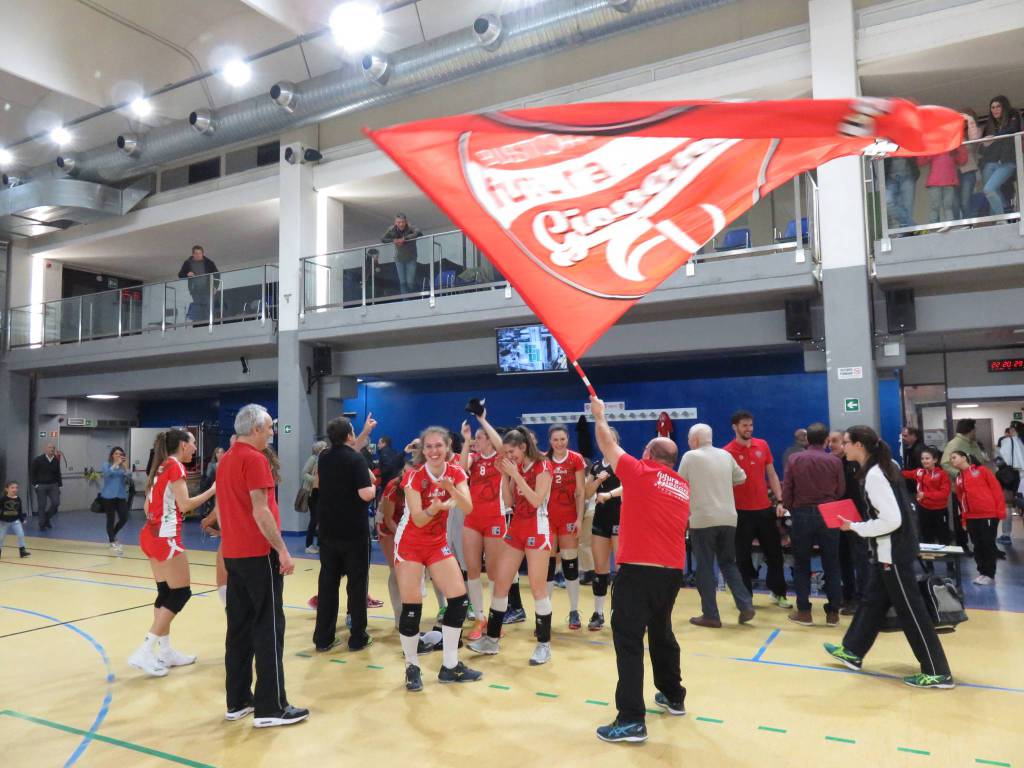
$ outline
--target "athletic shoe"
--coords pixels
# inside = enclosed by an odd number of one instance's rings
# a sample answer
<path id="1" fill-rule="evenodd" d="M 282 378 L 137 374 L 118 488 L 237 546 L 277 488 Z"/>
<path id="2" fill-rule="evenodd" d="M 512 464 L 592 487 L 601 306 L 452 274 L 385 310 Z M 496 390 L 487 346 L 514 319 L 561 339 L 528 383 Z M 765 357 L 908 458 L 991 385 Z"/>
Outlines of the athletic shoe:
<path id="1" fill-rule="evenodd" d="M 383 607 L 384 604 L 383 601 L 372 598 L 368 593 L 367 598 L 367 608 L 378 608 Z"/>
<path id="2" fill-rule="evenodd" d="M 421 691 L 423 687 L 422 682 L 420 668 L 412 664 L 406 664 L 406 691 L 415 692 Z"/>
<path id="3" fill-rule="evenodd" d="M 307 602 L 308 607 L 315 609 L 318 607 L 318 595 L 313 595 Z"/>
<path id="4" fill-rule="evenodd" d="M 839 661 L 849 668 L 855 671 L 860 671 L 863 663 L 863 659 L 849 652 L 841 645 L 837 645 L 826 642 L 823 646 L 826 652 L 835 659 Z"/>
<path id="5" fill-rule="evenodd" d="M 803 611 L 799 610 L 794 610 L 786 617 L 791 621 L 802 626 L 813 626 L 813 618 L 810 610 Z"/>
<path id="6" fill-rule="evenodd" d="M 568 619 L 568 628 L 571 630 L 580 630 L 582 625 L 581 618 L 578 611 L 570 611 Z"/>
<path id="7" fill-rule="evenodd" d="M 832 626 L 837 626 L 840 620 L 840 616 L 839 612 L 832 611 L 834 612 L 826 612 L 826 621 L 827 625 Z"/>
<path id="8" fill-rule="evenodd" d="M 304 548 L 305 554 L 309 554 L 314 555 L 319 554 L 319 547 L 316 545 L 311 545 Z"/>
<path id="9" fill-rule="evenodd" d="M 588 624 L 588 631 L 599 631 L 604 628 L 605 620 L 603 614 L 596 612 L 594 612 Z"/>
<path id="10" fill-rule="evenodd" d="M 580 578 L 580 582 L 581 586 L 588 586 L 592 584 L 594 580 L 595 575 L 595 571 L 585 571 Z"/>
<path id="11" fill-rule="evenodd" d="M 528 661 L 531 666 L 537 666 L 542 665 L 551 660 L 551 654 L 550 643 L 538 643 L 533 654 Z"/>
<path id="12" fill-rule="evenodd" d="M 1007 535 L 1000 535 L 997 539 L 997 543 L 1010 545 L 1012 544 L 1012 540 L 1011 536 Z"/>
<path id="13" fill-rule="evenodd" d="M 138 669 L 153 677 L 162 677 L 168 675 L 168 669 L 159 659 L 155 654 L 148 650 L 143 646 L 134 652 L 128 661 L 129 665 Z"/>
<path id="14" fill-rule="evenodd" d="M 325 653 L 330 651 L 337 647 L 341 644 L 341 640 L 336 637 L 326 646 L 318 646 L 315 648 L 316 652 L 321 653 Z"/>
<path id="15" fill-rule="evenodd" d="M 469 633 L 467 637 L 468 641 L 475 641 L 480 639 L 483 635 L 487 626 L 487 621 L 481 621 L 476 622 L 473 628 Z"/>
<path id="16" fill-rule="evenodd" d="M 842 605 L 840 609 L 839 614 L 843 616 L 852 616 L 856 614 L 857 603 L 853 602 L 849 602 Z"/>
<path id="17" fill-rule="evenodd" d="M 596 732 L 599 739 L 608 742 L 630 742 L 639 743 L 647 740 L 647 730 L 644 722 L 630 723 L 621 723 L 617 718 L 611 724 L 597 728 Z"/>
<path id="18" fill-rule="evenodd" d="M 184 654 L 169 646 L 160 650 L 157 657 L 161 664 L 167 668 L 194 664 L 197 658 L 195 655 Z"/>
<path id="19" fill-rule="evenodd" d="M 236 709 L 227 711 L 225 715 L 225 720 L 230 721 L 237 721 L 253 713 L 255 708 L 250 704 L 248 704 Z"/>
<path id="20" fill-rule="evenodd" d="M 557 588 L 564 589 L 566 588 L 566 580 L 562 572 L 557 572 L 554 577 L 554 583 Z"/>
<path id="21" fill-rule="evenodd" d="M 356 652 L 363 650 L 373 644 L 374 640 L 372 636 L 367 635 L 365 641 L 360 644 L 353 645 L 351 638 L 350 638 L 348 647 L 349 651 Z"/>
<path id="22" fill-rule="evenodd" d="M 461 660 L 454 668 L 449 668 L 442 665 L 438 674 L 438 681 L 442 683 L 459 683 L 474 682 L 482 679 L 483 673 L 479 671 L 468 668 Z"/>
<path id="23" fill-rule="evenodd" d="M 793 606 L 791 602 L 787 599 L 785 595 L 772 595 L 771 602 L 778 607 L 785 609 L 792 609 Z"/>
<path id="24" fill-rule="evenodd" d="M 118 556 L 123 556 L 124 552 L 122 545 L 115 541 L 110 544 L 112 551 Z"/>
<path id="25" fill-rule="evenodd" d="M 955 682 L 951 676 L 947 675 L 930 675 L 922 673 L 902 678 L 904 683 L 912 687 L 919 688 L 946 689 L 951 689 L 955 687 Z"/>
<path id="26" fill-rule="evenodd" d="M 670 701 L 662 692 L 657 692 L 655 696 L 655 703 L 660 707 L 667 710 L 670 715 L 677 716 L 682 716 L 686 714 L 684 706 L 686 691 L 683 687 L 683 698 L 678 701 Z"/>
<path id="27" fill-rule="evenodd" d="M 510 609 L 507 611 L 503 621 L 504 624 L 508 624 L 521 623 L 525 622 L 527 617 L 524 609 L 519 608 L 515 609 Z"/>
<path id="28" fill-rule="evenodd" d="M 972 583 L 976 585 L 986 586 L 994 584 L 994 579 L 985 575 L 979 575 L 972 580 Z"/>
<path id="29" fill-rule="evenodd" d="M 485 655 L 497 655 L 500 648 L 499 640 L 491 637 L 485 634 L 479 639 L 468 644 L 468 648 L 475 653 Z"/>
<path id="30" fill-rule="evenodd" d="M 262 728 L 291 725 L 304 721 L 309 717 L 309 710 L 298 708 L 288 705 L 281 711 L 265 716 L 256 716 L 253 723 L 255 728 Z"/>
<path id="31" fill-rule="evenodd" d="M 20 558 L 23 558 L 31 556 L 31 554 L 25 547 L 21 547 L 20 549 L 19 547 L 19 554 Z"/>

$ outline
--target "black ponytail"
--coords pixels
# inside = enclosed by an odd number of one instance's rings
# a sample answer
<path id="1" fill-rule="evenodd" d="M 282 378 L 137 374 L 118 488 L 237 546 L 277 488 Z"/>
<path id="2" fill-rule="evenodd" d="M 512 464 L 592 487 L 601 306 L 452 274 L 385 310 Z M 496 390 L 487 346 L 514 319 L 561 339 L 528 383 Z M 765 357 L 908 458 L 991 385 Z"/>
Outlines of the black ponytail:
<path id="1" fill-rule="evenodd" d="M 167 459 L 175 453 L 183 443 L 188 443 L 192 436 L 186 429 L 172 428 L 157 434 L 153 449 L 153 457 L 146 485 L 146 493 L 152 488 L 160 468 Z"/>
<path id="2" fill-rule="evenodd" d="M 871 467 L 878 466 L 889 482 L 893 484 L 901 480 L 900 470 L 894 462 L 891 450 L 887 443 L 879 438 L 878 434 L 871 427 L 864 425 L 857 425 L 847 429 L 846 433 L 851 443 L 860 443 L 865 449 L 868 455 L 858 477 L 863 481 Z"/>

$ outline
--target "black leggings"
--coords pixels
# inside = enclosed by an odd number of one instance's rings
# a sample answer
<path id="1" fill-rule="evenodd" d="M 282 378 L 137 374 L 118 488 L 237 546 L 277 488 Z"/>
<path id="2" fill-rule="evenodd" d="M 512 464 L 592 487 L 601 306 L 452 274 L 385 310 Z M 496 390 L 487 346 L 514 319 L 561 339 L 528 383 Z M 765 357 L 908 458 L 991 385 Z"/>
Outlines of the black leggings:
<path id="1" fill-rule="evenodd" d="M 317 513 L 318 495 L 318 489 L 313 489 L 310 494 L 308 499 L 309 517 L 309 522 L 306 534 L 306 547 L 310 547 L 316 538 L 318 541 L 318 517 Z"/>
<path id="2" fill-rule="evenodd" d="M 109 499 L 101 497 L 101 505 L 106 516 L 106 530 L 108 537 L 110 543 L 114 543 L 118 533 L 128 522 L 128 504 L 126 499 L 115 498 Z"/>

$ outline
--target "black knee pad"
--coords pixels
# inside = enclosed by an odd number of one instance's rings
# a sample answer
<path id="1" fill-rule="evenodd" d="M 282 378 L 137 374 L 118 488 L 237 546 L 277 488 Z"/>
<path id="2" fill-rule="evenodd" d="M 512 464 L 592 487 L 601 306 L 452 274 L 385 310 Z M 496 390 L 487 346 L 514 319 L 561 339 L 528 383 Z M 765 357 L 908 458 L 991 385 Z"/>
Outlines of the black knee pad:
<path id="1" fill-rule="evenodd" d="M 555 559 L 550 557 L 548 563 L 547 579 L 545 579 L 549 582 L 554 581 L 556 568 Z"/>
<path id="2" fill-rule="evenodd" d="M 463 594 L 462 596 L 448 599 L 446 612 L 442 622 L 443 626 L 454 628 L 461 628 L 464 624 L 467 613 L 469 601 L 467 595 Z"/>
<path id="3" fill-rule="evenodd" d="M 400 634 L 408 637 L 418 636 L 420 631 L 420 625 L 422 610 L 422 604 L 407 604 L 403 603 L 401 613 L 399 619 L 399 630 Z"/>
<path id="4" fill-rule="evenodd" d="M 157 583 L 157 596 L 154 602 L 154 607 L 157 608 L 164 607 L 169 592 L 169 588 L 166 582 L 161 581 Z"/>
<path id="5" fill-rule="evenodd" d="M 579 577 L 579 561 L 577 557 L 572 559 L 563 559 L 562 563 L 563 567 L 563 574 L 566 580 L 569 581 L 577 580 Z"/>
<path id="6" fill-rule="evenodd" d="M 193 594 L 189 586 L 177 588 L 169 589 L 163 603 L 162 607 L 176 614 L 180 613 Z"/>
<path id="7" fill-rule="evenodd" d="M 594 596 L 604 596 L 608 593 L 609 574 L 595 574 L 592 586 Z"/>

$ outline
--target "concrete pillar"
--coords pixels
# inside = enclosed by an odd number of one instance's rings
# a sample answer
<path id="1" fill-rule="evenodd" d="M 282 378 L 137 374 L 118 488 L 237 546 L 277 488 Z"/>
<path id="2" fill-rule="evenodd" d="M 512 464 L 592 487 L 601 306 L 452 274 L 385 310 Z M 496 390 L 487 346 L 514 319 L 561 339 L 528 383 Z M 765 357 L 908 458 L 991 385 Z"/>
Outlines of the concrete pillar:
<path id="1" fill-rule="evenodd" d="M 836 429 L 860 423 L 879 428 L 878 382 L 874 359 L 871 314 L 872 303 L 867 270 L 868 245 L 864 227 L 865 208 L 860 158 L 853 157 L 835 160 L 819 169 L 823 296 L 830 427 Z M 809 9 L 812 85 L 814 98 L 852 98 L 860 95 L 855 49 L 856 25 L 853 0 L 810 0 Z"/>
<path id="2" fill-rule="evenodd" d="M 10 372 L 0 359 L 0 392 L 5 393 L 0 399 L 0 433 L 5 437 L 0 443 L 0 477 L 2 481 L 13 480 L 19 482 L 21 498 L 25 504 L 30 504 L 29 465 L 33 455 L 33 446 L 36 441 L 30 431 L 31 427 L 29 422 L 30 406 L 30 380 L 28 375 Z"/>

